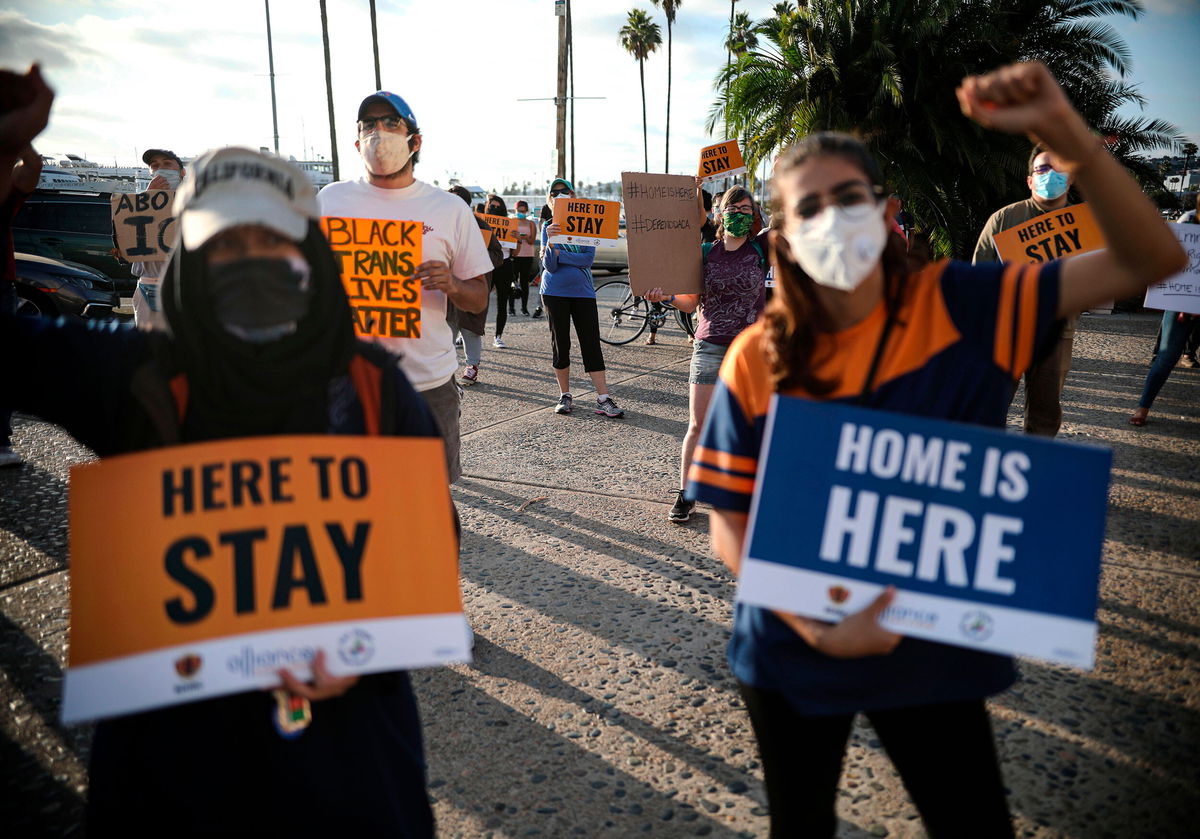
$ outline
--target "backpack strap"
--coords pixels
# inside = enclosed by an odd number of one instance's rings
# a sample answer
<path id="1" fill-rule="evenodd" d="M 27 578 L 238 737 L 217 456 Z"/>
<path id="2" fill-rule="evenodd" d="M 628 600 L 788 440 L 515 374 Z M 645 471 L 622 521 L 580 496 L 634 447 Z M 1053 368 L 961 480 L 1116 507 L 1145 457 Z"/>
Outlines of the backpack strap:
<path id="1" fill-rule="evenodd" d="M 370 436 L 379 436 L 381 432 L 381 417 L 383 412 L 382 397 L 382 371 L 380 367 L 372 363 L 361 355 L 356 354 L 352 359 L 349 366 L 349 374 L 362 406 L 366 432 Z"/>
<path id="2" fill-rule="evenodd" d="M 767 262 L 765 253 L 756 236 L 755 238 L 751 239 L 750 243 L 759 256 L 759 267 L 765 269 Z"/>
<path id="3" fill-rule="evenodd" d="M 765 253 L 756 236 L 755 238 L 750 239 L 750 244 L 759 257 L 759 267 L 765 269 L 767 262 Z M 706 263 L 709 253 L 717 242 L 707 242 L 702 244 L 702 263 Z"/>

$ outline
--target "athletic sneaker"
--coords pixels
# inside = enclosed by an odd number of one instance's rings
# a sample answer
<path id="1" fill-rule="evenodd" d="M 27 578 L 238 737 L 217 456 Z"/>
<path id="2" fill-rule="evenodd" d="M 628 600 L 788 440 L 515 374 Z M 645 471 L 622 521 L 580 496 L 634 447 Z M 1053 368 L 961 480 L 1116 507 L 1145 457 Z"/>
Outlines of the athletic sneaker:
<path id="1" fill-rule="evenodd" d="M 478 380 L 478 367 L 475 365 L 468 365 L 465 368 L 460 379 L 462 385 L 474 385 Z"/>
<path id="2" fill-rule="evenodd" d="M 531 317 L 538 318 L 542 317 L 543 313 L 543 307 L 539 306 L 535 308 L 535 309 Z"/>
<path id="3" fill-rule="evenodd" d="M 688 521 L 695 506 L 695 501 L 686 500 L 684 494 L 684 489 L 676 490 L 677 497 L 668 514 L 668 519 L 673 522 L 682 523 Z"/>
<path id="4" fill-rule="evenodd" d="M 603 400 L 598 400 L 594 413 L 598 414 L 602 414 L 610 418 L 617 418 L 622 417 L 624 413 L 610 396 L 606 396 Z"/>
<path id="5" fill-rule="evenodd" d="M 573 399 L 570 393 L 561 395 L 560 399 L 554 410 L 558 414 L 570 414 L 573 409 Z"/>
<path id="6" fill-rule="evenodd" d="M 1184 367 L 1193 368 L 1200 367 L 1200 363 L 1195 354 L 1184 353 L 1181 358 L 1181 362 Z"/>
<path id="7" fill-rule="evenodd" d="M 0 468 L 20 467 L 24 462 L 22 456 L 12 450 L 10 446 L 0 446 Z"/>
<path id="8" fill-rule="evenodd" d="M 506 344 L 500 336 L 495 336 L 493 343 L 494 348 L 507 348 Z"/>

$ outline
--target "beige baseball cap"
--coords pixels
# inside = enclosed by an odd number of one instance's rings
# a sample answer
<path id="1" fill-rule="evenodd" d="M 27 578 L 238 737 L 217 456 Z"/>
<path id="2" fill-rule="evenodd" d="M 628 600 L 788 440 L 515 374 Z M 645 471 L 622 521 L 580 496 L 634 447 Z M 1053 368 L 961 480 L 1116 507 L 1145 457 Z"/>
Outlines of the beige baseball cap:
<path id="1" fill-rule="evenodd" d="M 276 156 L 238 147 L 228 147 L 207 152 L 191 162 L 191 176 L 183 181 L 175 193 L 173 211 L 178 221 L 183 244 L 189 250 L 198 250 L 215 235 L 237 225 L 256 224 L 269 228 L 295 241 L 304 240 L 310 221 L 319 219 L 319 209 L 314 186 L 299 167 Z"/>

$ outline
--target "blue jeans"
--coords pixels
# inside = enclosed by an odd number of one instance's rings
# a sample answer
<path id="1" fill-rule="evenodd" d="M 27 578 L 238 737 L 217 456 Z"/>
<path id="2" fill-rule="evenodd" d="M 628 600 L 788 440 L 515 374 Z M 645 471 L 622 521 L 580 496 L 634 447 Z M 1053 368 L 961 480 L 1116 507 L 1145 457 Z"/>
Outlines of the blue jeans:
<path id="1" fill-rule="evenodd" d="M 1200 318 L 1191 318 L 1180 322 L 1177 312 L 1164 312 L 1157 352 L 1148 372 L 1138 407 L 1149 410 L 1160 390 L 1183 353 L 1190 334 L 1195 330 L 1200 330 Z"/>

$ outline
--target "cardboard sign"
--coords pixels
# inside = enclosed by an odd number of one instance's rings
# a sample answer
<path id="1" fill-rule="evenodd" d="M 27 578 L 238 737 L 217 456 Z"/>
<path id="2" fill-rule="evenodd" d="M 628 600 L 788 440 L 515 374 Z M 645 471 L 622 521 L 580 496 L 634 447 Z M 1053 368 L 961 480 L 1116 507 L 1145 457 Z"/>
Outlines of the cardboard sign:
<path id="1" fill-rule="evenodd" d="M 835 622 L 868 606 L 888 584 L 899 590 L 880 623 L 894 632 L 971 649 L 1032 656 L 1084 668 L 1093 666 L 1098 586 L 1111 451 L 965 424 L 776 396 L 769 411 L 737 599 L 754 605 L 783 610 Z"/>
<path id="2" fill-rule="evenodd" d="M 661 286 L 668 294 L 696 294 L 703 290 L 703 276 L 699 209 L 694 178 L 686 176 L 624 172 L 622 176 L 622 195 L 626 210 L 626 227 L 629 257 L 629 275 L 631 287 L 635 294 L 642 295 L 652 288 Z"/>
<path id="3" fill-rule="evenodd" d="M 1026 264 L 1047 262 L 1077 254 L 1105 248 L 1107 244 L 1087 204 L 1077 204 L 1041 215 L 1023 224 L 995 234 L 993 240 L 998 255 L 1002 261 Z"/>
<path id="4" fill-rule="evenodd" d="M 699 166 L 697 176 L 702 178 L 705 182 L 741 174 L 747 171 L 737 140 L 729 140 L 724 142 L 705 147 L 701 150 Z"/>
<path id="5" fill-rule="evenodd" d="M 491 226 L 492 231 L 499 240 L 502 247 L 507 248 L 515 248 L 517 244 L 517 228 L 521 220 L 504 216 L 476 213 L 476 217 L 485 221 Z M 485 245 L 490 244 L 490 239 L 486 239 Z"/>
<path id="6" fill-rule="evenodd" d="M 98 718 L 279 685 L 278 670 L 285 667 L 304 679 L 317 649 L 325 650 L 329 672 L 340 675 L 412 668 L 470 659 L 457 577 L 457 550 L 440 439 L 333 436 L 290 436 L 233 440 L 159 449 L 72 467 L 70 483 L 71 639 L 63 705 L 64 722 Z"/>
<path id="7" fill-rule="evenodd" d="M 175 218 L 171 212 L 174 191 L 154 189 L 134 194 L 113 195 L 111 199 L 111 213 L 117 246 L 122 258 L 130 262 L 159 262 L 167 260 L 170 252 L 178 237 Z"/>
<path id="8" fill-rule="evenodd" d="M 321 226 L 339 263 L 344 286 L 352 307 L 356 333 L 362 337 L 417 338 L 421 337 L 421 282 L 414 277 L 415 269 L 422 261 L 422 222 L 387 219 L 367 219 L 326 216 L 321 219 Z"/>
<path id="9" fill-rule="evenodd" d="M 1200 314 L 1200 224 L 1172 224 L 1168 226 L 1179 240 L 1188 255 L 1188 266 L 1181 272 L 1156 285 L 1150 287 L 1147 291 L 1144 305 L 1149 308 L 1194 314 Z"/>
<path id="10" fill-rule="evenodd" d="M 547 239 L 549 243 L 574 245 L 615 247 L 619 238 L 619 227 L 621 207 L 620 202 L 562 197 L 554 200 L 553 223 L 562 227 L 562 234 Z"/>

